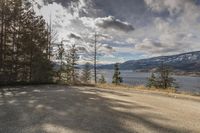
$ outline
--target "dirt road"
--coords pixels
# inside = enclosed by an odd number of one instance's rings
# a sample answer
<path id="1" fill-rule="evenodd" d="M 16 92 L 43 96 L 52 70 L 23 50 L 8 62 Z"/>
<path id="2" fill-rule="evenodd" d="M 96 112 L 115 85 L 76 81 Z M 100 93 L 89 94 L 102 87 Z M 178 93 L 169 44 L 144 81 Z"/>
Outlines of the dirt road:
<path id="1" fill-rule="evenodd" d="M 117 90 L 98 89 L 93 87 L 70 87 L 51 85 L 47 86 L 32 86 L 9 88 L 10 89 L 4 88 L 6 92 L 0 95 L 0 133 L 200 133 L 200 98 L 191 98 L 187 99 L 187 97 L 181 98 L 173 97 L 165 95 L 155 94 L 139 91 Z"/>

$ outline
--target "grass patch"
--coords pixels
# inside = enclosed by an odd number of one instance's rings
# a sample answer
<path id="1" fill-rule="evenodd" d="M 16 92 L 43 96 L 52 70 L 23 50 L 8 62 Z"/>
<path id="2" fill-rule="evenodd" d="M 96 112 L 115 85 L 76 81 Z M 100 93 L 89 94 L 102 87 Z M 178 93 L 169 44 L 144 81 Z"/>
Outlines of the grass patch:
<path id="1" fill-rule="evenodd" d="M 182 92 L 178 91 L 174 88 L 162 89 L 163 88 L 158 89 L 160 88 L 149 88 L 145 86 L 139 85 L 141 86 L 135 86 L 120 84 L 122 85 L 108 84 L 97 84 L 96 87 L 104 89 L 120 90 L 133 90 L 144 91 L 152 93 L 168 94 L 176 95 L 181 94 L 181 95 L 190 96 L 195 96 L 199 97 L 200 95 L 200 93 L 184 92 L 183 90 Z"/>
<path id="2" fill-rule="evenodd" d="M 120 84 L 122 85 L 108 84 L 98 84 L 95 86 L 99 88 L 110 89 L 121 89 L 136 90 L 153 91 L 160 92 L 175 93 L 177 92 L 175 88 L 162 89 L 156 88 L 150 88 L 140 85 L 142 86 L 135 86 Z"/>

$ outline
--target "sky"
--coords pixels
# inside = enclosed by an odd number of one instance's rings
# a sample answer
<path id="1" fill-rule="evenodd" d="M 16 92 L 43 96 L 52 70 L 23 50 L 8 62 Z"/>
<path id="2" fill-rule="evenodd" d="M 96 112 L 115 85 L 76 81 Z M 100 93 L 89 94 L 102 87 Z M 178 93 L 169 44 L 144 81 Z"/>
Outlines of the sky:
<path id="1" fill-rule="evenodd" d="M 46 21 L 49 22 L 51 17 L 53 29 L 57 32 L 57 42 L 61 41 L 62 39 L 71 41 L 70 42 L 79 44 L 80 48 L 88 53 L 93 51 L 94 38 L 94 34 L 97 33 L 97 39 L 99 48 L 98 50 L 100 54 L 98 63 L 107 64 L 118 62 L 124 62 L 128 60 L 134 60 L 158 56 L 170 55 L 193 51 L 197 51 L 200 50 L 200 0 L 32 0 L 34 7 L 38 15 L 43 15 Z M 79 56 L 84 59 L 84 55 Z"/>

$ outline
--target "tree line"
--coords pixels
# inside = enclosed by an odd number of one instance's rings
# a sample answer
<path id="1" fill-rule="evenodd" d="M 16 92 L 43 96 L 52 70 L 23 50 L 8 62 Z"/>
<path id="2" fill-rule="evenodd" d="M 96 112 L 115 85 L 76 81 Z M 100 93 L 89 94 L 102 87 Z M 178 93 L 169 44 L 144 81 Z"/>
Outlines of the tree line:
<path id="1" fill-rule="evenodd" d="M 0 3 L 0 84 L 21 83 L 46 83 L 51 82 L 53 74 L 51 60 L 50 62 L 51 50 L 51 42 L 50 38 L 51 34 L 49 30 L 49 27 L 45 21 L 42 16 L 37 16 L 29 2 L 22 0 L 1 0 Z"/>
<path id="2" fill-rule="evenodd" d="M 51 26 L 46 23 L 42 16 L 36 15 L 32 6 L 28 1 L 24 0 L 1 0 L 0 3 L 0 84 L 25 83 L 54 83 L 52 82 L 61 83 L 74 84 L 82 82 L 85 83 L 90 83 L 92 76 L 91 67 L 93 66 L 88 63 L 86 63 L 81 73 L 77 68 L 79 58 L 78 53 L 78 49 L 76 44 L 70 44 L 70 47 L 66 50 L 62 41 L 60 44 L 59 43 L 57 53 L 53 53 L 53 46 Z M 170 77 L 170 69 L 167 68 L 162 64 L 158 71 L 158 75 L 154 74 L 149 78 L 148 87 L 165 88 L 171 87 L 173 85 L 174 79 Z M 117 85 L 123 82 L 119 69 L 119 65 L 117 62 L 114 67 L 113 83 Z M 95 83 L 97 83 L 96 62 L 97 55 L 96 40 L 96 32 L 95 37 L 94 71 L 94 75 Z M 54 64 L 50 58 L 55 55 L 60 62 L 57 69 Z M 102 74 L 98 82 L 101 83 L 106 83 L 105 79 Z"/>
<path id="3" fill-rule="evenodd" d="M 78 49 L 76 44 L 69 44 L 70 48 L 68 49 L 65 48 L 63 41 L 59 44 L 56 52 L 54 51 L 55 45 L 52 40 L 53 36 L 51 32 L 51 23 L 50 25 L 44 20 L 42 16 L 36 15 L 31 3 L 25 0 L 1 0 L 0 3 L 0 85 L 6 84 L 25 83 L 60 83 L 75 84 L 81 82 L 88 83 L 91 79 L 91 64 L 86 63 L 83 71 L 80 75 L 77 70 L 79 57 L 78 56 Z M 61 62 L 58 64 L 53 61 L 54 57 Z M 93 65 L 94 69 L 96 70 L 96 65 Z M 97 54 L 95 50 L 95 58 Z M 97 79 L 95 74 L 94 78 Z M 96 57 L 94 61 L 96 63 Z M 97 43 L 95 40 L 95 45 Z"/>

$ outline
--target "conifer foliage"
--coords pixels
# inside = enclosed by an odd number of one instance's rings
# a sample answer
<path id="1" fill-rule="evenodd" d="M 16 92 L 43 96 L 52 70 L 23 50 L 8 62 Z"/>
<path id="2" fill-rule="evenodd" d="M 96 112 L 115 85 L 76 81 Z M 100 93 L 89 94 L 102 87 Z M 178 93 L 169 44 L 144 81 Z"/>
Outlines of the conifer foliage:
<path id="1" fill-rule="evenodd" d="M 1 0 L 0 3 L 0 84 L 6 84 L 22 82 L 25 83 L 44 83 L 51 82 L 53 73 L 52 70 L 52 66 L 49 58 L 50 52 L 50 44 L 48 39 L 50 35 L 47 29 L 47 24 L 41 16 L 37 16 L 34 11 L 30 4 L 24 0 Z"/>
<path id="2" fill-rule="evenodd" d="M 114 66 L 114 72 L 113 79 L 112 83 L 118 85 L 123 82 L 122 77 L 120 77 L 120 73 L 121 74 L 119 70 L 119 63 L 116 63 Z"/>
<path id="3" fill-rule="evenodd" d="M 84 66 L 83 70 L 82 71 L 82 79 L 83 83 L 87 84 L 90 83 L 91 77 L 91 64 L 90 63 L 86 63 Z"/>
<path id="4" fill-rule="evenodd" d="M 78 67 L 77 68 L 79 58 L 78 54 L 78 50 L 75 44 L 71 45 L 68 45 L 68 49 L 67 50 L 62 41 L 60 45 L 58 45 L 57 55 L 56 53 L 57 57 L 57 58 L 60 62 L 58 70 L 56 71 L 57 75 L 56 74 L 57 83 L 71 84 L 76 85 L 74 84 L 78 84 L 79 80 L 78 81 L 79 76 L 77 71 Z"/>
<path id="5" fill-rule="evenodd" d="M 148 82 L 147 86 L 151 88 L 152 87 L 160 88 L 165 89 L 173 87 L 177 87 L 176 82 L 175 84 L 175 79 L 171 76 L 171 72 L 172 72 L 169 66 L 168 66 L 163 63 L 162 63 L 160 67 L 159 67 L 157 72 L 155 76 L 154 72 L 148 80 Z"/>
<path id="6" fill-rule="evenodd" d="M 155 88 L 159 87 L 156 85 L 158 85 L 157 80 L 157 78 L 154 73 L 152 73 L 150 78 L 148 78 L 148 80 L 147 87 L 152 88 L 153 87 L 157 87 Z"/>
<path id="7" fill-rule="evenodd" d="M 105 84 L 106 82 L 104 75 L 102 74 L 100 79 L 99 80 L 100 85 L 101 84 Z"/>

